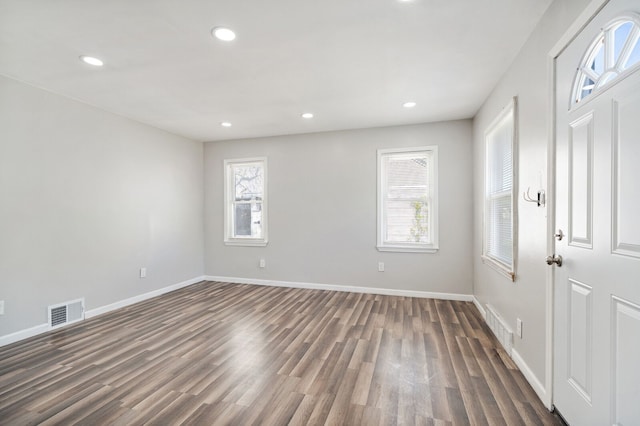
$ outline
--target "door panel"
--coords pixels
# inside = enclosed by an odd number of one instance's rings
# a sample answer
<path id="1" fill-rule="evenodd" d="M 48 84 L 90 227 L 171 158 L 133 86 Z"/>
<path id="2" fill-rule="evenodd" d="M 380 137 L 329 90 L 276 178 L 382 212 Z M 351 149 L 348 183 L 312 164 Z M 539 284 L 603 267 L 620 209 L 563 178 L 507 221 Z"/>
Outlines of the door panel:
<path id="1" fill-rule="evenodd" d="M 568 238 L 555 242 L 555 252 L 563 258 L 562 267 L 554 266 L 554 351 L 553 404 L 571 425 L 640 425 L 640 68 L 636 68 L 615 81 L 610 82 L 578 103 L 571 104 L 572 85 L 584 54 L 595 38 L 612 19 L 635 9 L 640 24 L 640 5 L 637 0 L 611 0 L 556 59 L 556 226 L 568 233 Z M 604 55 L 611 54 L 612 43 L 604 43 Z"/>
<path id="2" fill-rule="evenodd" d="M 637 424 L 640 417 L 640 405 L 638 397 L 640 393 L 640 375 L 637 366 L 640 355 L 640 313 L 640 307 L 627 301 L 613 297 L 612 302 L 613 322 L 613 338 L 612 345 L 614 353 L 613 357 L 612 374 L 614 381 L 614 388 L 613 399 L 615 403 L 613 407 L 613 414 L 614 424 L 627 425 Z"/>
<path id="3" fill-rule="evenodd" d="M 569 382 L 582 397 L 589 403 L 591 402 L 592 370 L 591 358 L 592 344 L 591 340 L 592 332 L 592 288 L 584 284 L 570 279 L 568 287 L 570 294 L 568 298 L 569 302 L 568 312 L 569 312 L 568 337 L 567 341 L 568 347 L 568 362 L 567 369 Z"/>
<path id="4" fill-rule="evenodd" d="M 618 99 L 613 100 L 614 161 L 613 170 L 614 175 L 613 234 L 614 239 L 613 244 L 614 252 L 619 254 L 640 257 L 640 221 L 637 204 L 640 199 L 640 186 L 636 180 L 636 170 L 640 164 L 640 122 L 638 114 L 640 110 L 640 93 L 633 93 Z"/>
<path id="5" fill-rule="evenodd" d="M 573 245 L 588 248 L 592 248 L 592 176 L 593 170 L 592 166 L 593 158 L 593 113 L 590 112 L 569 125 L 569 162 L 568 166 L 570 170 L 569 177 L 569 192 L 571 196 L 569 202 L 569 242 Z"/>

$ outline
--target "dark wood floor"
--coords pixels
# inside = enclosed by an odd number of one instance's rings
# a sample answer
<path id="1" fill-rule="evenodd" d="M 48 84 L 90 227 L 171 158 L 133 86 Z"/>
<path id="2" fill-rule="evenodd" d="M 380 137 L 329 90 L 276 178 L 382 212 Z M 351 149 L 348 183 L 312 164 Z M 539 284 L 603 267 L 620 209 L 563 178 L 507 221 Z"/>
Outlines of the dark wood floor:
<path id="1" fill-rule="evenodd" d="M 204 282 L 0 349 L 0 423 L 11 425 L 38 424 L 236 424 L 240 425 L 259 424 L 439 425 L 452 424 L 561 424 L 544 406 L 483 323 L 479 312 L 471 303 L 375 295 Z"/>

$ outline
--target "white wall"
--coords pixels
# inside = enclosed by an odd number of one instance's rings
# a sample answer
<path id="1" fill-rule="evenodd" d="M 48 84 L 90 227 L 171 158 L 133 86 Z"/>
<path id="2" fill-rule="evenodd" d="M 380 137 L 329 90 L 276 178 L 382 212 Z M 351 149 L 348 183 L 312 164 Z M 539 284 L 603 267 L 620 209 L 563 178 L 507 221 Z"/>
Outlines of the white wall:
<path id="1" fill-rule="evenodd" d="M 206 253 L 205 270 L 208 275 L 241 278 L 432 292 L 471 294 L 471 238 L 472 234 L 471 149 L 471 121 L 452 122 L 218 142 L 205 143 L 205 235 Z M 410 146 L 439 145 L 440 237 L 440 250 L 437 254 L 411 253 L 384 253 L 376 251 L 376 149 Z M 268 156 L 269 242 L 267 247 L 233 247 L 223 245 L 223 159 Z M 386 272 L 377 272 L 377 266 L 380 261 L 385 263 Z M 259 258 L 266 259 L 266 268 L 259 269 Z"/>
<path id="2" fill-rule="evenodd" d="M 522 201 L 522 192 L 531 187 L 532 192 L 542 189 L 547 190 L 547 151 L 550 107 L 548 96 L 550 82 L 547 69 L 549 52 L 571 24 L 588 4 L 589 0 L 558 0 L 552 4 L 510 68 L 493 91 L 473 121 L 474 171 L 474 248 L 473 252 L 474 270 L 474 293 L 483 305 L 491 303 L 515 332 L 517 317 L 523 320 L 523 338 L 514 337 L 514 348 L 540 383 L 545 384 L 545 288 L 547 267 L 545 263 L 547 238 L 547 209 Z M 518 184 L 519 238 L 517 279 L 515 283 L 499 274 L 481 261 L 483 215 L 484 131 L 512 97 L 517 95 L 519 104 L 519 180 Z"/>
<path id="3" fill-rule="evenodd" d="M 202 161 L 203 149 L 202 145 L 0 76 L 0 300 L 5 300 L 5 315 L 0 317 L 0 337 L 46 323 L 47 306 L 81 297 L 86 297 L 86 308 L 90 310 L 203 275 Z M 148 267 L 147 279 L 139 279 L 139 267 Z"/>

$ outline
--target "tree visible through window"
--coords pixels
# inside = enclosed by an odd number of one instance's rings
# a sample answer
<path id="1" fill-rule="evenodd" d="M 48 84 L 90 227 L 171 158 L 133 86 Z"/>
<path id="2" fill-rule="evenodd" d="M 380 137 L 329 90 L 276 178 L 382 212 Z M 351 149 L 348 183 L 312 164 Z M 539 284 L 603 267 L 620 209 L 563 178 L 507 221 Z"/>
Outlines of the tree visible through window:
<path id="1" fill-rule="evenodd" d="M 266 245 L 266 158 L 259 159 L 225 160 L 225 240 L 226 244 L 247 245 Z"/>
<path id="2" fill-rule="evenodd" d="M 436 181 L 437 147 L 422 147 L 396 150 L 390 149 L 378 150 L 378 249 L 384 251 L 433 251 L 437 249 L 437 226 Z"/>

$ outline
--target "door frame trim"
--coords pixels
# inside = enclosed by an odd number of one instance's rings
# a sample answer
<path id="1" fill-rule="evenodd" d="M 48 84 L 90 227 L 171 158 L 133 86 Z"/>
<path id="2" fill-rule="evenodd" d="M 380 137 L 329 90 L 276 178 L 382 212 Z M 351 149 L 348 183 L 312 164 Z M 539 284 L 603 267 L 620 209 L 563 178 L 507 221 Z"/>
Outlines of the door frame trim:
<path id="1" fill-rule="evenodd" d="M 547 163 L 547 254 L 555 253 L 556 200 L 556 82 L 556 62 L 558 57 L 577 36 L 598 14 L 611 0 L 592 0 L 547 54 L 547 69 L 549 117 L 548 134 Z M 554 410 L 554 393 L 553 384 L 554 372 L 553 368 L 554 352 L 553 338 L 554 322 L 554 291 L 554 279 L 553 268 L 548 268 L 546 275 L 546 290 L 545 301 L 546 321 L 545 344 L 546 348 L 545 359 L 545 383 L 546 393 L 543 402 L 549 410 Z"/>

